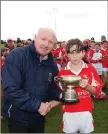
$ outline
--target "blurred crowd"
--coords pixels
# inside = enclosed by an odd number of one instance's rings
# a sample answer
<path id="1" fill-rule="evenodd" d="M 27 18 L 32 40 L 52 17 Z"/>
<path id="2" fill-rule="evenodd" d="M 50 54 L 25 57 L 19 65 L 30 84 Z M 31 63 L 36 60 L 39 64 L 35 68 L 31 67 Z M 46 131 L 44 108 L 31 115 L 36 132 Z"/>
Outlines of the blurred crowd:
<path id="1" fill-rule="evenodd" d="M 107 41 L 105 36 L 101 36 L 101 41 L 99 42 L 95 41 L 95 38 L 93 37 L 90 38 L 92 39 L 86 39 L 82 41 L 84 46 L 83 46 L 85 51 L 85 55 L 83 59 L 85 63 L 91 64 L 95 67 L 98 73 L 105 85 L 103 90 L 107 90 L 108 88 L 108 56 L 108 41 Z M 30 39 L 26 40 L 22 40 L 19 38 L 18 37 L 16 41 L 10 38 L 6 41 L 3 41 L 2 39 L 1 43 L 4 44 L 4 48 L 1 49 L 1 67 L 3 66 L 6 56 L 8 56 L 9 52 L 14 49 L 17 49 L 19 47 L 25 47 L 29 45 L 33 41 Z M 67 56 L 66 49 L 67 41 L 57 41 L 54 45 L 53 50 L 52 48 L 52 53 L 56 61 L 57 65 L 60 71 L 61 68 L 66 66 L 69 60 Z"/>
<path id="2" fill-rule="evenodd" d="M 19 47 L 24 47 L 30 45 L 30 44 L 32 40 L 30 39 L 26 40 L 22 40 L 19 38 L 18 37 L 16 41 L 10 38 L 6 41 L 1 40 L 1 44 L 3 44 L 4 45 L 2 49 L 1 50 L 1 68 L 4 63 L 4 59 L 5 61 L 6 55 L 7 57 L 10 51 Z"/>

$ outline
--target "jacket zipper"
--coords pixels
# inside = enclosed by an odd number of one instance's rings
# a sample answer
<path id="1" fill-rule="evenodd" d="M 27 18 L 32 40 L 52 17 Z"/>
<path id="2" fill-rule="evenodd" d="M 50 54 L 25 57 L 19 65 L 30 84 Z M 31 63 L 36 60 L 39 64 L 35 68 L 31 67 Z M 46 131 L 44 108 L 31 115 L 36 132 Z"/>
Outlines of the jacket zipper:
<path id="1" fill-rule="evenodd" d="M 12 104 L 11 104 L 8 110 L 9 117 L 10 119 L 10 111 L 12 107 Z"/>

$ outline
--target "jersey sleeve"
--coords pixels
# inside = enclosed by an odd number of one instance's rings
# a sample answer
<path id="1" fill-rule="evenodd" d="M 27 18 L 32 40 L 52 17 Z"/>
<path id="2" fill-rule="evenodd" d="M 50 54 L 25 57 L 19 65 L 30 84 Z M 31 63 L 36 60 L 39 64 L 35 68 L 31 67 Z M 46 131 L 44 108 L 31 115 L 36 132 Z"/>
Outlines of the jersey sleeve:
<path id="1" fill-rule="evenodd" d="M 96 70 L 93 66 L 90 65 L 90 83 L 94 88 L 95 86 L 96 92 L 95 97 L 98 97 L 100 95 L 100 91 L 101 92 L 104 85 Z"/>

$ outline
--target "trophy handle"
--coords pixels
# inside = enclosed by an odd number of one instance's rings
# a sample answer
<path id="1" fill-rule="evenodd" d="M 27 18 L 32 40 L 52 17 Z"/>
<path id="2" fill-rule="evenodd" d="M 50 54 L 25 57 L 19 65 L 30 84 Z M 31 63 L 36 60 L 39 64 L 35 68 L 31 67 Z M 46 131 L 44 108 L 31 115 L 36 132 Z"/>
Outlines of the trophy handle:
<path id="1" fill-rule="evenodd" d="M 61 83 L 60 78 L 59 76 L 55 76 L 54 79 L 55 82 L 59 88 L 63 91 L 64 89 Z"/>
<path id="2" fill-rule="evenodd" d="M 54 79 L 55 83 L 57 84 L 60 79 L 58 76 L 55 76 Z"/>

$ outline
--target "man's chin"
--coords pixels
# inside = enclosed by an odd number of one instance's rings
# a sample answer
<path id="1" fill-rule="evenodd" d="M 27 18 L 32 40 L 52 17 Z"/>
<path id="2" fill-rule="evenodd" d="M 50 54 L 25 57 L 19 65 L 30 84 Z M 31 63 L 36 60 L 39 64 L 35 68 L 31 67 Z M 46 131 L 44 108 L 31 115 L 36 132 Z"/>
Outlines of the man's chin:
<path id="1" fill-rule="evenodd" d="M 49 54 L 47 53 L 40 53 L 40 55 L 44 57 L 45 56 Z"/>

